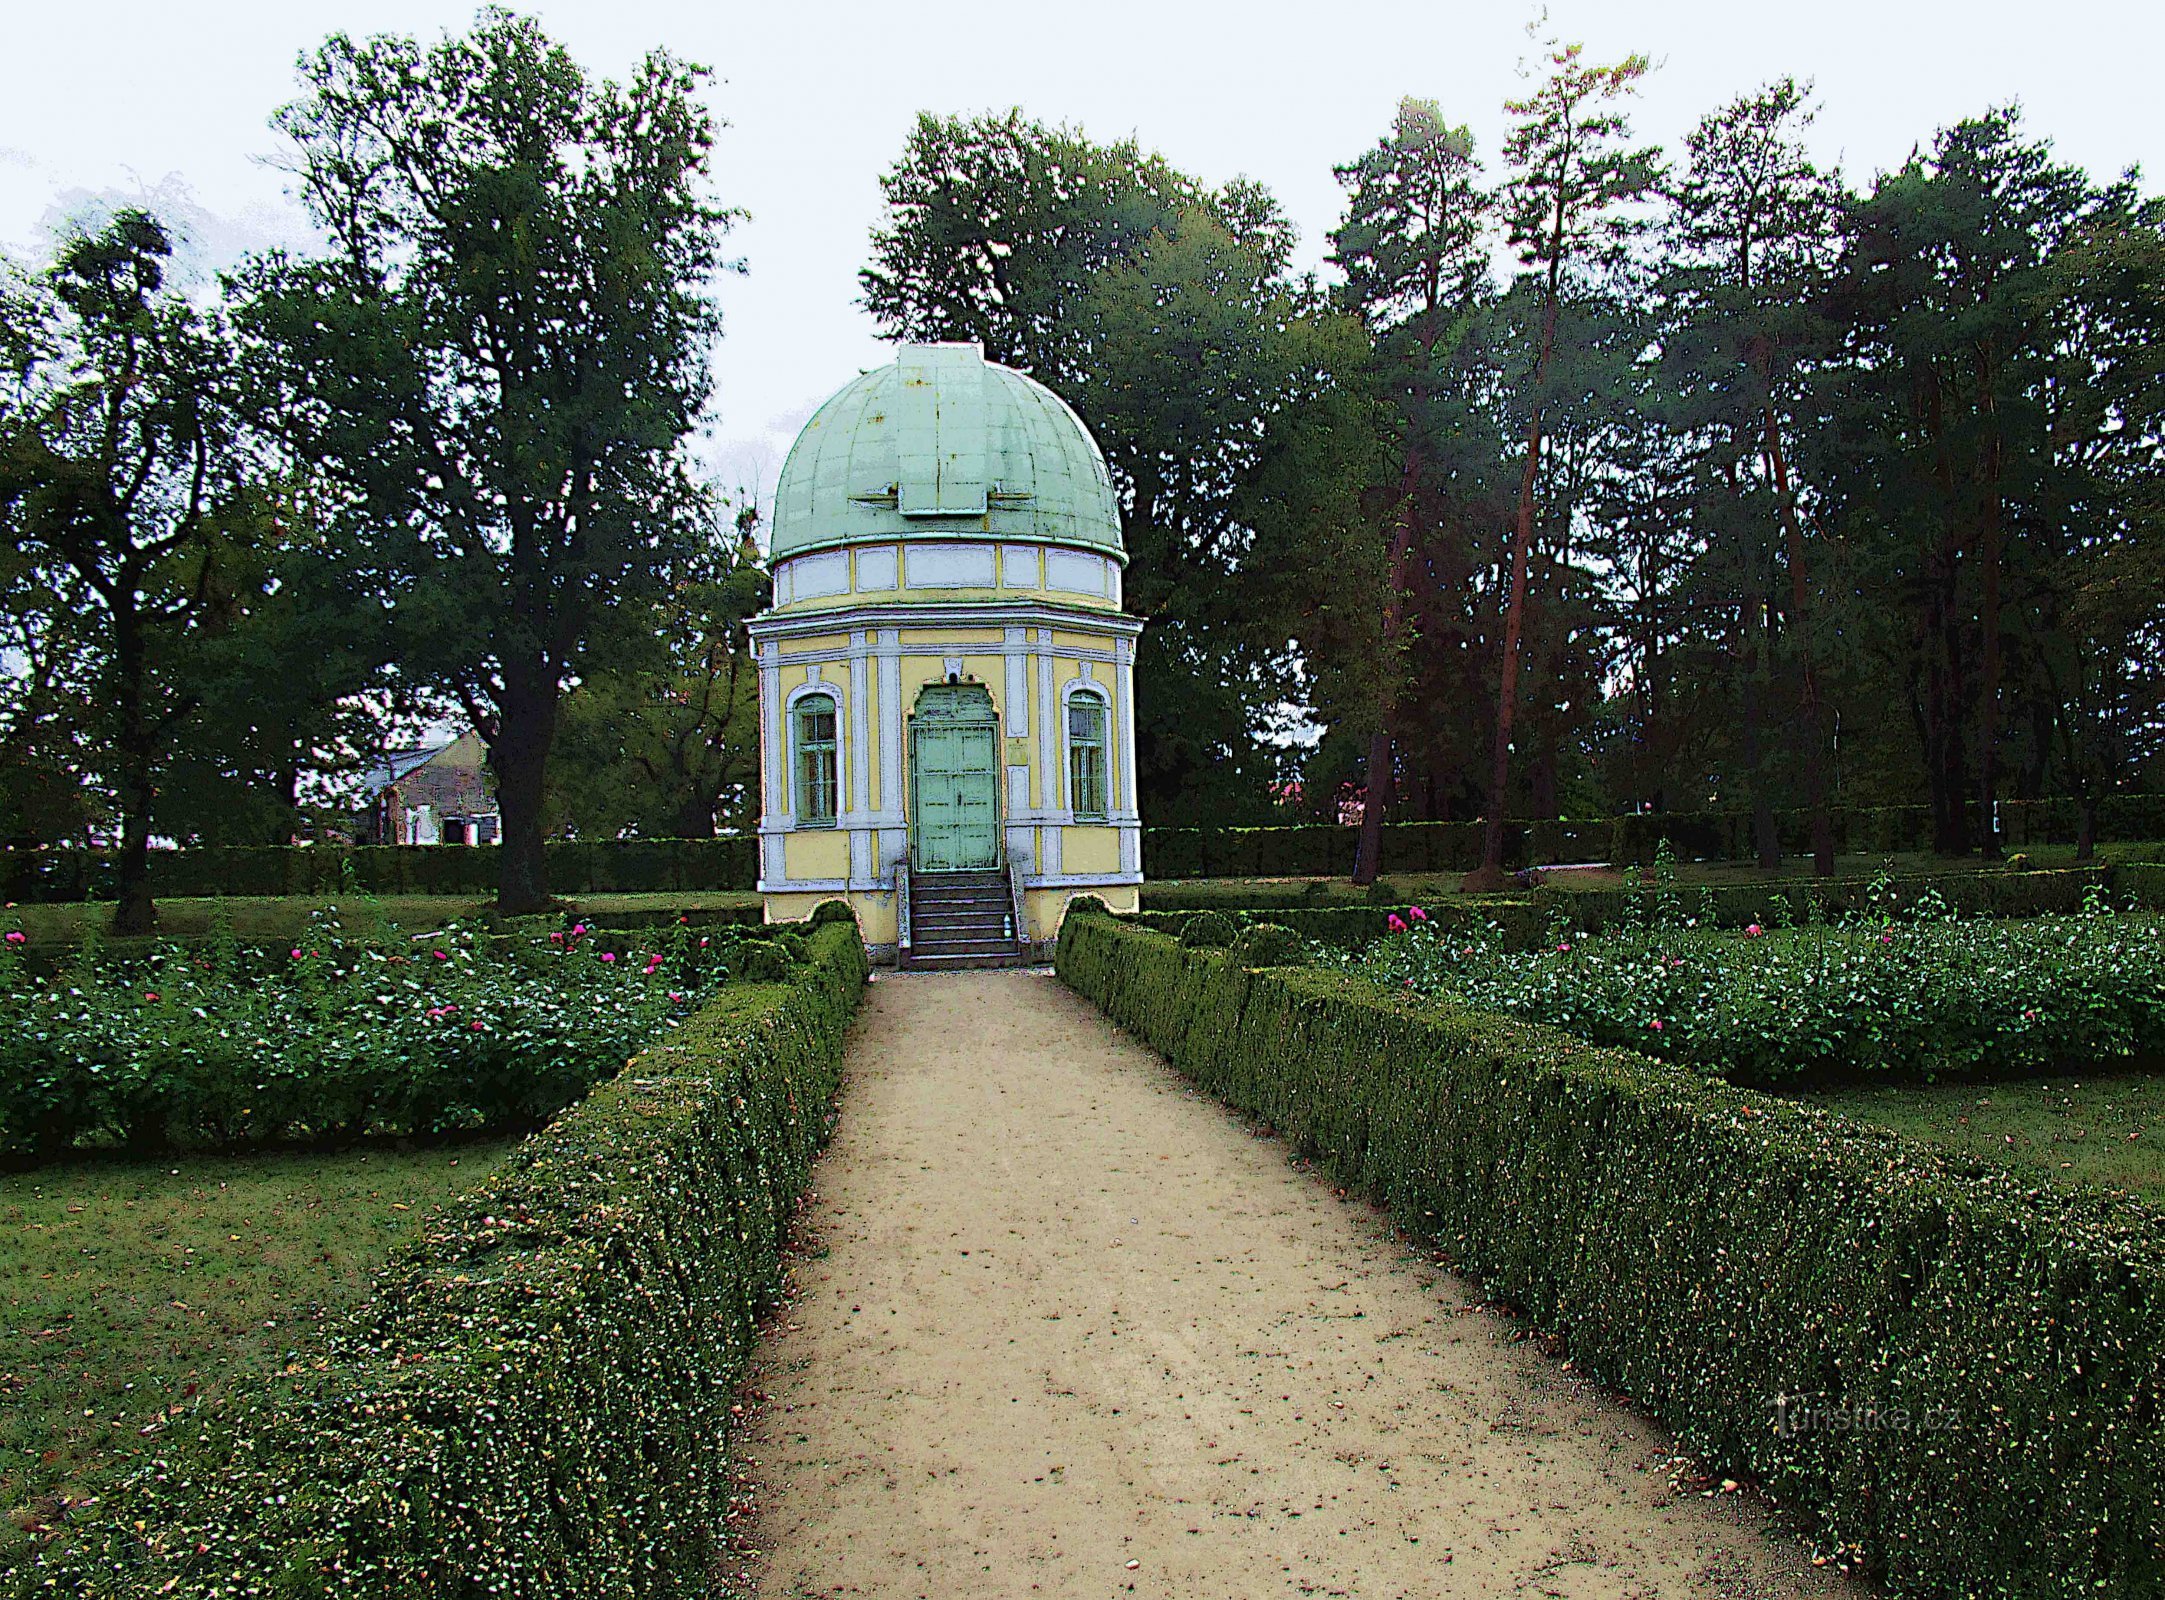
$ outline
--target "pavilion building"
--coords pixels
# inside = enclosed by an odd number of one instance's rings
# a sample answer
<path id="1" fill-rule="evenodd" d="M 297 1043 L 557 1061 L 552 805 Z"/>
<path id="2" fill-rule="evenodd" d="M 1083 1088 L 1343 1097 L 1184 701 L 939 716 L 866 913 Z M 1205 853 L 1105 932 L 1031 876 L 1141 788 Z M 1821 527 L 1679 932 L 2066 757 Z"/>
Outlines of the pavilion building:
<path id="1" fill-rule="evenodd" d="M 843 387 L 805 425 L 782 468 L 772 532 L 773 607 L 748 624 L 759 667 L 762 720 L 761 888 L 769 921 L 799 920 L 824 899 L 847 898 L 876 955 L 896 954 L 911 967 L 1021 960 L 1048 946 L 1073 895 L 1094 894 L 1117 910 L 1134 909 L 1142 876 L 1135 771 L 1133 660 L 1141 623 L 1120 611 L 1125 556 L 1112 484 L 1101 452 L 1076 413 L 1040 382 L 986 359 L 974 344 L 916 345 Z"/>

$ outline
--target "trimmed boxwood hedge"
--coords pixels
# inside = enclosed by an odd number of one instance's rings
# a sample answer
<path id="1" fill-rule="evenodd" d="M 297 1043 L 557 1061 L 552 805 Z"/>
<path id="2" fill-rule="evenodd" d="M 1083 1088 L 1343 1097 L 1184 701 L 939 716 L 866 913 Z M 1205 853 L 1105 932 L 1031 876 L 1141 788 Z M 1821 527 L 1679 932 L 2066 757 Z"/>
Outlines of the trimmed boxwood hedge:
<path id="1" fill-rule="evenodd" d="M 730 1404 L 763 1308 L 776 1293 L 785 1224 L 825 1135 L 847 1027 L 868 969 L 856 927 L 830 924 L 810 934 L 812 955 L 777 984 L 737 986 L 512 1155 L 399 1254 L 325 1361 L 255 1385 L 180 1424 L 166 1455 L 17 1577 L 16 1593 L 136 1597 L 367 1595 L 385 1597 L 707 1596 L 728 1501 Z"/>
<path id="2" fill-rule="evenodd" d="M 492 895 L 498 886 L 498 846 L 419 845 L 415 846 L 240 846 L 155 850 L 149 859 L 153 895 L 178 898 L 338 894 L 356 889 L 379 895 Z M 756 878 L 756 841 L 748 837 L 682 840 L 551 841 L 545 846 L 550 889 L 563 895 L 750 890 Z M 113 898 L 116 883 L 112 852 L 74 849 L 0 850 L 0 901 L 47 903 Z"/>
<path id="3" fill-rule="evenodd" d="M 151 854 L 152 892 L 165 897 L 315 895 L 359 888 L 378 894 L 493 894 L 497 883 L 496 846 L 196 847 Z M 1505 829 L 1507 867 L 1602 860 L 1619 866 L 1651 864 L 1664 840 L 1678 859 L 1745 860 L 1754 854 L 1750 813 L 1685 811 L 1598 818 L 1512 822 Z M 560 894 L 751 890 L 757 881 L 756 839 L 551 841 L 547 846 L 550 888 Z M 1250 828 L 1144 828 L 1143 867 L 1152 879 L 1348 876 L 1352 870 L 1358 830 L 1333 824 Z M 0 899 L 26 903 L 112 898 L 115 876 L 110 852 L 74 849 L 0 850 Z M 1382 871 L 1390 874 L 1466 872 L 1479 864 L 1484 823 L 1387 822 L 1382 831 Z M 1844 853 L 1884 854 L 1926 850 L 1931 842 L 1930 811 L 1922 806 L 1838 808 L 1831 814 L 1837 848 Z M 2081 816 L 2075 801 L 2002 802 L 2001 835 L 2007 848 L 2076 841 Z M 2096 837 L 2110 841 L 2165 840 L 2165 795 L 2120 795 L 2100 802 Z M 1809 814 L 1784 810 L 1775 814 L 1782 850 L 1798 855 L 1810 849 Z"/>
<path id="4" fill-rule="evenodd" d="M 1953 1597 L 2165 1594 L 2165 1222 L 2132 1202 L 2054 1191 L 1832 1113 L 1709 1083 L 1630 1052 L 1590 1046 L 1545 1028 L 1414 1000 L 1336 973 L 1256 970 L 1108 918 L 1069 919 L 1057 950 L 1059 976 L 1209 1091 L 1280 1130 L 1339 1184 L 1388 1205 L 1397 1220 L 1539 1325 L 1561 1331 L 1583 1367 L 1647 1406 L 1691 1449 L 1726 1472 L 1752 1479 L 1825 1545 L 1855 1547 L 1898 1593 Z"/>

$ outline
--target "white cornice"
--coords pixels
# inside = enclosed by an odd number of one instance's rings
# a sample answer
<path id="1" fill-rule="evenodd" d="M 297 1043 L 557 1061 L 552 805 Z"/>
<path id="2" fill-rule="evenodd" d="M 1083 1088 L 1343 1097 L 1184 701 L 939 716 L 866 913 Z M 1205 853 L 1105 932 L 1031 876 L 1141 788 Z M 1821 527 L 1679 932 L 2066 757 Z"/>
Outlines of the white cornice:
<path id="1" fill-rule="evenodd" d="M 1144 629 L 1141 620 L 1121 613 L 1035 601 L 1005 602 L 922 602 L 894 601 L 811 612 L 769 612 L 749 620 L 745 626 L 754 642 L 875 628 L 998 627 L 1029 624 L 1095 631 L 1131 639 Z"/>

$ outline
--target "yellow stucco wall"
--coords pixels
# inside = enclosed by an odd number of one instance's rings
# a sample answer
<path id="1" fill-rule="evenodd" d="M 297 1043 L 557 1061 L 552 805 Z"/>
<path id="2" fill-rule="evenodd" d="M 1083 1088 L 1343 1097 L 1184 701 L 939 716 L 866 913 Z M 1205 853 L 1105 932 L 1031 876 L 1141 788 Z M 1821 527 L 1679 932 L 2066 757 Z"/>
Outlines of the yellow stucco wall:
<path id="1" fill-rule="evenodd" d="M 1077 875 L 1111 874 L 1119 871 L 1119 838 L 1117 829 L 1110 826 L 1072 826 L 1061 829 L 1062 873 Z"/>
<path id="2" fill-rule="evenodd" d="M 1032 941 L 1042 943 L 1055 939 L 1069 901 L 1079 895 L 1096 895 L 1114 912 L 1133 912 L 1139 907 L 1139 888 L 1131 885 L 1087 889 L 1050 889 L 1026 891 L 1024 914 Z"/>
<path id="3" fill-rule="evenodd" d="M 897 939 L 897 919 L 893 892 L 876 892 L 854 892 L 842 895 L 826 893 L 794 893 L 768 895 L 765 900 L 765 919 L 769 924 L 806 921 L 818 904 L 831 899 L 844 899 L 857 914 L 864 942 L 874 945 L 893 945 Z"/>
<path id="4" fill-rule="evenodd" d="M 847 834 L 840 829 L 822 828 L 795 831 L 785 837 L 784 847 L 786 868 L 790 879 L 842 879 L 848 877 L 849 857 Z"/>

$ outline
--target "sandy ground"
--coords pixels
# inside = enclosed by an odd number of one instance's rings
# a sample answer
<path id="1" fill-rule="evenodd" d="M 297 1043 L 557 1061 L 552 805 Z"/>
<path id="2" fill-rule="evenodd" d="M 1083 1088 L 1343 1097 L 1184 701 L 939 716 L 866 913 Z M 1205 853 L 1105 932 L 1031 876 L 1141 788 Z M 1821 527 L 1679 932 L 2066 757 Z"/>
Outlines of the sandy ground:
<path id="1" fill-rule="evenodd" d="M 1667 1441 L 1407 1248 L 1376 1213 L 1338 1198 L 1043 972 L 883 976 L 870 992 L 854 1039 L 838 1137 L 821 1165 L 791 1306 L 762 1353 L 745 1453 L 757 1487 L 751 1540 L 767 1598 L 1138 1596 L 1255 1600 L 1270 1596 L 1448 1597 L 1862 1596 L 1774 1531 L 1757 1503 L 1689 1478 Z"/>

